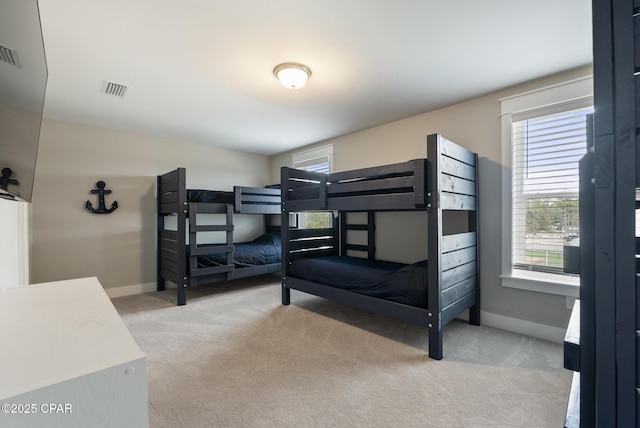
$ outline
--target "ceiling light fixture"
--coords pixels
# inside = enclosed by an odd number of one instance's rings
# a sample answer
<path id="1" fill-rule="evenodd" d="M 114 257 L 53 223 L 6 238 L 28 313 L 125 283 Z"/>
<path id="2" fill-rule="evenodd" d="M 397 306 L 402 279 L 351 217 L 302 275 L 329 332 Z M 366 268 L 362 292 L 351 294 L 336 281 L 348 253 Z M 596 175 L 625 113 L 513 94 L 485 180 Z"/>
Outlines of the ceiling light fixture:
<path id="1" fill-rule="evenodd" d="M 288 62 L 277 65 L 274 69 L 273 72 L 276 77 L 285 88 L 294 90 L 299 89 L 305 86 L 309 77 L 312 75 L 311 70 L 306 66 L 302 64 L 292 62 Z"/>

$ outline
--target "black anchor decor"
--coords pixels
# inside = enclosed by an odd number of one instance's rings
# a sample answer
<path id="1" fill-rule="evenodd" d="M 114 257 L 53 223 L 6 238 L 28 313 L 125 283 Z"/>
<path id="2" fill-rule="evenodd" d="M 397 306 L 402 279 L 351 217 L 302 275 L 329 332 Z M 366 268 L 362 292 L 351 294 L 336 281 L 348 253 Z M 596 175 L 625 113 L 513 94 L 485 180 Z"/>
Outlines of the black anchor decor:
<path id="1" fill-rule="evenodd" d="M 10 178 L 13 174 L 13 172 L 10 168 L 6 167 L 2 169 L 2 175 L 0 178 L 0 188 L 4 190 L 8 190 L 8 186 L 11 185 L 19 185 L 19 181 L 15 179 Z"/>
<path id="2" fill-rule="evenodd" d="M 96 189 L 92 189 L 91 192 L 93 194 L 98 194 L 99 204 L 98 209 L 94 209 L 90 201 L 86 201 L 85 208 L 89 211 L 95 214 L 108 214 L 112 212 L 119 207 L 118 206 L 117 201 L 114 201 L 109 209 L 106 208 L 104 198 L 105 195 L 111 194 L 112 190 L 105 190 L 105 181 L 98 181 L 96 184 Z"/>

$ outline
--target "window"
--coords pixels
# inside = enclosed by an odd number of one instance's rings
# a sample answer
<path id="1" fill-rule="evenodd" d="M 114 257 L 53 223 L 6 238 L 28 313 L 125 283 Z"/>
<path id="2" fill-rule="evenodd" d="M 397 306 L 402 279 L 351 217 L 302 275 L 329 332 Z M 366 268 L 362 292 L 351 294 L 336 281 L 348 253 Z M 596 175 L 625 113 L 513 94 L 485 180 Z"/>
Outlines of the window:
<path id="1" fill-rule="evenodd" d="M 563 246 L 573 239 L 579 239 L 578 196 L 579 161 L 586 151 L 586 115 L 593 111 L 593 82 L 591 76 L 501 99 L 503 185 L 502 226 L 502 284 L 506 286 L 577 297 L 579 281 L 575 276 L 565 275 L 563 271 Z"/>
<path id="2" fill-rule="evenodd" d="M 328 145 L 305 151 L 293 154 L 291 163 L 293 168 L 306 170 L 328 174 L 332 171 L 333 153 L 333 145 Z M 332 225 L 332 215 L 328 212 L 305 212 L 295 214 L 295 221 L 291 221 L 291 224 L 295 224 L 300 228 L 310 228 L 314 229 L 321 228 L 330 228 Z"/>
<path id="3" fill-rule="evenodd" d="M 578 193 L 579 189 L 579 160 L 586 152 L 586 115 L 593 112 L 592 107 L 520 120 L 512 117 L 512 259 L 514 268 L 563 274 L 563 247 L 570 241 L 577 241 L 579 237 Z"/>

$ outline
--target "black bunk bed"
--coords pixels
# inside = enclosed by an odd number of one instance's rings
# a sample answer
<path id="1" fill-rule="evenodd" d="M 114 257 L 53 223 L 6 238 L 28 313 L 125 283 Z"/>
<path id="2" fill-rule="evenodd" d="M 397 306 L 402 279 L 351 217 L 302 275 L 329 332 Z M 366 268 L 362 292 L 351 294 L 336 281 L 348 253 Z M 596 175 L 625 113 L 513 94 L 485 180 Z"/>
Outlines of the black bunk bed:
<path id="1" fill-rule="evenodd" d="M 282 304 L 290 304 L 290 290 L 294 289 L 427 327 L 429 331 L 429 357 L 442 359 L 442 331 L 444 325 L 468 309 L 470 324 L 480 325 L 479 291 L 477 154 L 457 145 L 437 134 L 427 136 L 427 159 L 419 159 L 397 164 L 326 174 L 283 167 L 281 171 L 282 203 L 281 229 L 283 262 Z M 375 260 L 375 212 L 380 211 L 417 211 L 428 211 L 428 260 L 409 265 Z M 291 223 L 292 213 L 303 211 L 332 211 L 336 214 L 333 226 L 325 229 L 300 229 Z M 443 215 L 448 211 L 466 211 L 464 232 L 443 234 Z M 349 243 L 349 230 L 364 230 L 368 241 L 366 245 Z M 366 223 L 353 224 L 348 221 L 348 212 L 366 212 Z M 366 258 L 353 257 L 354 251 L 366 254 Z"/>
<path id="2" fill-rule="evenodd" d="M 186 305 L 186 287 L 259 275 L 281 271 L 280 227 L 271 225 L 271 215 L 280 213 L 281 200 L 279 188 L 269 187 L 262 188 L 235 186 L 233 191 L 191 190 L 186 188 L 186 168 L 179 168 L 157 177 L 157 291 L 164 291 L 166 279 L 177 284 L 177 305 Z M 233 243 L 234 213 L 253 214 L 263 214 L 265 219 L 265 234 L 250 242 Z M 197 238 L 199 232 L 225 232 L 225 242 L 220 244 L 201 244 Z M 225 224 L 213 224 L 198 214 L 220 214 L 225 216 Z M 176 217 L 176 228 L 168 229 L 165 220 L 170 216 Z"/>

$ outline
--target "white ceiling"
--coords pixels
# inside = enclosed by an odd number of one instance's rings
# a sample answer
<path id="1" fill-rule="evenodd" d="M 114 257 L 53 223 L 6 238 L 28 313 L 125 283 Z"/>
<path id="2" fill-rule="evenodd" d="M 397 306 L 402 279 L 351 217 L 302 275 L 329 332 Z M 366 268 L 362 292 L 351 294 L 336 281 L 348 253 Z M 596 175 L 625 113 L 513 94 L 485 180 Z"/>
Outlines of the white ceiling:
<path id="1" fill-rule="evenodd" d="M 205 0 L 39 0 L 49 75 L 44 116 L 64 121 L 132 131 L 162 138 L 199 143 L 262 154 L 273 154 L 439 108 L 542 76 L 592 63 L 591 0 L 322 0 L 245 0 L 227 1 Z M 271 72 L 277 64 L 289 61 L 305 63 L 314 73 L 306 87 L 295 92 L 282 88 Z M 100 93 L 105 79 L 131 87 L 124 98 Z"/>

